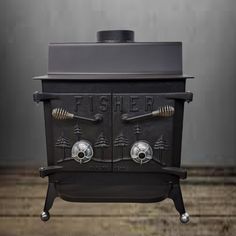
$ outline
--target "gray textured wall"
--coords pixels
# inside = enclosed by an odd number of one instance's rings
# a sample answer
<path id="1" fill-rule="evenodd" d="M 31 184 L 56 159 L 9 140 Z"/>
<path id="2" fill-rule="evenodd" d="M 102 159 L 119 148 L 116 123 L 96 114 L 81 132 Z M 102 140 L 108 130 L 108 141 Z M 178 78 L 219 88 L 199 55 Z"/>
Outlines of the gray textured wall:
<path id="1" fill-rule="evenodd" d="M 23 163 L 34 164 L 36 159 L 37 164 L 46 161 L 44 130 L 44 123 L 42 113 L 42 105 L 36 106 L 32 101 L 32 93 L 41 88 L 40 83 L 32 80 L 31 76 L 45 74 L 47 69 L 47 42 L 82 41 L 95 41 L 95 34 L 97 30 L 106 29 L 132 29 L 136 31 L 136 41 L 183 41 L 184 70 L 187 74 L 194 75 L 196 79 L 188 82 L 187 88 L 195 93 L 194 102 L 186 106 L 183 141 L 183 163 L 189 165 L 236 165 L 236 116 L 235 107 L 236 95 L 235 91 L 236 69 L 236 0 L 230 0 L 132 0 L 66 0 L 0 0 L 0 7 L 0 51 L 0 140 L 0 163 Z"/>

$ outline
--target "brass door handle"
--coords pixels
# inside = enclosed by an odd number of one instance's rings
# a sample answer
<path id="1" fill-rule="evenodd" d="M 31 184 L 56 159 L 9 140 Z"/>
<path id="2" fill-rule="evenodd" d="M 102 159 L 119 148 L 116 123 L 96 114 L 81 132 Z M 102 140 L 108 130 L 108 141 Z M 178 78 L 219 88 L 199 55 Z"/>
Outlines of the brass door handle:
<path id="1" fill-rule="evenodd" d="M 167 105 L 165 106 L 159 107 L 158 109 L 149 113 L 144 114 L 131 117 L 128 117 L 128 114 L 123 114 L 121 118 L 124 122 L 129 122 L 141 120 L 156 117 L 172 117 L 174 115 L 175 111 L 174 107 L 172 106 Z"/>
<path id="2" fill-rule="evenodd" d="M 55 119 L 60 120 L 77 119 L 93 122 L 99 122 L 103 120 L 103 115 L 98 113 L 94 115 L 94 117 L 93 118 L 89 118 L 76 115 L 72 113 L 70 113 L 64 109 L 62 108 L 54 108 L 52 111 L 52 117 Z"/>

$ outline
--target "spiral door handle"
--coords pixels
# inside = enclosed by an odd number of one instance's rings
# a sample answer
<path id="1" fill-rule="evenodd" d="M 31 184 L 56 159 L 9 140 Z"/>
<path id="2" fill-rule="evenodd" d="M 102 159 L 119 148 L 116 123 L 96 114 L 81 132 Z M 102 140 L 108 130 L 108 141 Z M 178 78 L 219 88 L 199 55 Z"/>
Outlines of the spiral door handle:
<path id="1" fill-rule="evenodd" d="M 136 116 L 130 117 L 126 114 L 123 114 L 122 117 L 121 117 L 124 122 L 130 122 L 135 121 L 142 120 L 155 117 L 167 117 L 165 118 L 171 117 L 173 116 L 175 112 L 175 108 L 173 106 L 167 105 L 166 106 L 162 106 L 157 109 L 158 110 L 153 111 L 150 113 L 148 113 Z"/>
<path id="2" fill-rule="evenodd" d="M 54 119 L 61 120 L 77 119 L 93 122 L 99 122 L 103 120 L 103 115 L 98 113 L 93 116 L 95 117 L 91 118 L 79 116 L 75 114 L 69 112 L 62 108 L 54 108 L 52 111 L 52 116 Z"/>
<path id="3" fill-rule="evenodd" d="M 170 117 L 174 115 L 175 110 L 173 106 L 172 106 L 166 105 L 168 106 L 163 106 L 154 111 L 151 112 L 153 113 L 151 113 L 154 118 L 156 116 L 161 117 Z"/>

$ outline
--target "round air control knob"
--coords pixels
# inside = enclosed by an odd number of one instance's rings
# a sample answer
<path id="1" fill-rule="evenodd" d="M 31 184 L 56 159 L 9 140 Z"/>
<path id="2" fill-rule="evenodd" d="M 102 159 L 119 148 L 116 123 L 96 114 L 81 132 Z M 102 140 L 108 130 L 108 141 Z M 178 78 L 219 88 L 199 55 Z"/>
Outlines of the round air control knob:
<path id="1" fill-rule="evenodd" d="M 146 163 L 152 159 L 153 153 L 151 146 L 145 141 L 138 141 L 133 144 L 133 145 L 130 152 L 130 155 L 133 161 L 139 164 L 143 164 Z"/>
<path id="2" fill-rule="evenodd" d="M 80 140 L 73 145 L 71 153 L 72 157 L 76 161 L 80 163 L 80 164 L 85 163 L 91 160 L 93 156 L 93 149 L 91 145 L 88 141 L 84 140 Z"/>

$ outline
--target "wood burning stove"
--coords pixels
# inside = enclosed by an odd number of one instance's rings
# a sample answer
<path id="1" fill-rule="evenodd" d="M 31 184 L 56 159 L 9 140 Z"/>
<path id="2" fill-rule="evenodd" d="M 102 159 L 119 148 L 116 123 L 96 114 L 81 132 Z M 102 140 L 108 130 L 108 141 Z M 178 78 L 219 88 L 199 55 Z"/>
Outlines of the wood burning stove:
<path id="1" fill-rule="evenodd" d="M 98 43 L 54 43 L 49 45 L 49 53 L 48 72 L 47 76 L 34 77 L 42 81 L 42 92 L 34 92 L 34 102 L 43 102 L 45 119 L 48 166 L 40 168 L 40 177 L 48 176 L 49 181 L 46 199 L 41 219 L 46 222 L 49 218 L 49 211 L 56 196 L 71 202 L 157 202 L 168 198 L 172 199 L 183 223 L 188 222 L 189 217 L 185 210 L 181 192 L 179 180 L 186 178 L 186 170 L 180 168 L 183 115 L 184 102 L 192 101 L 192 93 L 185 91 L 185 82 L 188 77 L 182 74 L 182 42 L 173 42 L 137 43 L 133 41 L 134 37 L 133 31 L 100 31 L 98 35 Z"/>

